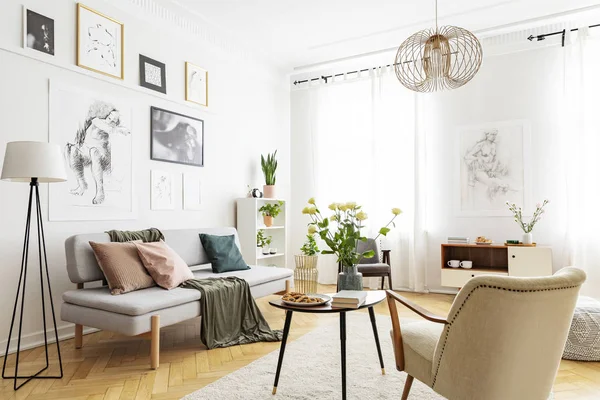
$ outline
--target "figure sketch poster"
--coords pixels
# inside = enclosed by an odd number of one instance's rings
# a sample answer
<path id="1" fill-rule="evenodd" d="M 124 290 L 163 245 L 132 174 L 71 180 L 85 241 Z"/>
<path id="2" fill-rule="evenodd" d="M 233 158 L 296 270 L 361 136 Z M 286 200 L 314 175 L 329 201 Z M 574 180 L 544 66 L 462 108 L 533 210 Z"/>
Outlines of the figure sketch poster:
<path id="1" fill-rule="evenodd" d="M 61 146 L 68 178 L 67 182 L 51 185 L 49 199 L 49 218 L 53 221 L 84 220 L 118 220 L 135 218 L 132 185 L 132 154 L 131 107 L 120 98 L 112 98 L 101 93 L 91 92 L 57 83 L 52 81 L 50 87 L 50 108 L 49 112 L 50 142 Z"/>
<path id="2" fill-rule="evenodd" d="M 520 206 L 526 205 L 529 198 L 528 193 L 530 189 L 529 174 L 530 131 L 528 122 L 520 120 L 488 123 L 475 126 L 459 127 L 458 132 L 459 160 L 459 178 L 460 190 L 458 215 L 463 216 L 510 216 L 505 202 L 515 203 Z"/>

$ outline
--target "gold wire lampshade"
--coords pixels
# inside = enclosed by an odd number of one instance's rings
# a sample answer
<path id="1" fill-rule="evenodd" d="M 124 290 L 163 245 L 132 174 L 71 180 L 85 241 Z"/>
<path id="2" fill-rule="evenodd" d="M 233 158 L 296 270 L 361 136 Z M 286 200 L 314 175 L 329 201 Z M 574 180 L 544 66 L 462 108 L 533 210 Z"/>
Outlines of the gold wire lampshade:
<path id="1" fill-rule="evenodd" d="M 437 3 L 436 5 L 436 28 L 419 31 L 405 40 L 399 47 L 394 64 L 397 78 L 408 89 L 419 92 L 430 92 L 447 89 L 455 89 L 469 82 L 477 73 L 482 62 L 483 51 L 479 40 L 468 30 L 453 26 L 443 26 L 437 29 Z"/>

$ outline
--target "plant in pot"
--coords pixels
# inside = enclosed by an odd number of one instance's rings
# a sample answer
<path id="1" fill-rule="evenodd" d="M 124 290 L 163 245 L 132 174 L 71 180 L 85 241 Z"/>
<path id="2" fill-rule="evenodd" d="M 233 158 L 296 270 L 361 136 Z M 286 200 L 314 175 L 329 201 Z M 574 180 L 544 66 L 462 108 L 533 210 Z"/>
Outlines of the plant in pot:
<path id="1" fill-rule="evenodd" d="M 308 234 L 305 241 L 300 250 L 303 253 L 295 256 L 295 260 L 296 268 L 294 272 L 294 285 L 295 289 L 302 293 L 317 293 L 318 275 L 318 271 L 317 266 L 319 249 L 314 236 L 317 230 L 316 226 L 313 224 L 309 224 Z"/>
<path id="2" fill-rule="evenodd" d="M 265 184 L 263 187 L 263 193 L 265 198 L 276 198 L 275 190 L 276 176 L 277 162 L 276 158 L 277 150 L 271 154 L 267 154 L 266 158 L 261 154 L 261 166 L 265 179 Z"/>
<path id="3" fill-rule="evenodd" d="M 281 213 L 282 209 L 283 201 L 279 201 L 275 203 L 267 203 L 260 207 L 258 211 L 262 214 L 265 226 L 270 227 L 273 225 L 273 218 L 275 218 Z"/>
<path id="4" fill-rule="evenodd" d="M 272 240 L 272 236 L 266 236 L 264 230 L 260 229 L 257 233 L 257 248 L 260 248 L 263 255 L 268 255 L 270 251 L 269 245 L 271 244 Z"/>
<path id="5" fill-rule="evenodd" d="M 540 204 L 539 202 L 536 206 L 536 209 L 533 214 L 532 219 L 528 223 L 523 221 L 522 209 L 521 207 L 517 207 L 515 203 L 506 202 L 509 209 L 512 213 L 515 220 L 523 231 L 523 238 L 522 243 L 528 245 L 533 244 L 533 238 L 531 233 L 536 223 L 540 220 L 541 216 L 545 213 L 544 207 L 550 202 L 546 199 Z"/>
<path id="6" fill-rule="evenodd" d="M 343 203 L 333 203 L 328 207 L 334 213 L 329 217 L 324 217 L 319 210 L 313 198 L 308 200 L 309 206 L 305 207 L 302 212 L 309 215 L 321 239 L 325 241 L 329 249 L 321 251 L 321 254 L 329 254 L 336 255 L 338 263 L 341 263 L 343 271 L 338 275 L 338 290 L 363 290 L 362 274 L 357 271 L 357 266 L 364 258 L 372 258 L 375 254 L 373 250 L 360 253 L 357 246 L 358 241 L 367 241 L 366 237 L 362 236 L 361 231 L 364 227 L 363 223 L 368 217 L 366 213 L 362 211 L 362 207 L 353 202 Z M 398 207 L 391 210 L 393 217 L 385 226 L 379 229 L 378 234 L 375 238 L 376 241 L 381 235 L 386 236 L 391 229 L 390 225 L 395 226 L 394 221 L 401 212 Z"/>

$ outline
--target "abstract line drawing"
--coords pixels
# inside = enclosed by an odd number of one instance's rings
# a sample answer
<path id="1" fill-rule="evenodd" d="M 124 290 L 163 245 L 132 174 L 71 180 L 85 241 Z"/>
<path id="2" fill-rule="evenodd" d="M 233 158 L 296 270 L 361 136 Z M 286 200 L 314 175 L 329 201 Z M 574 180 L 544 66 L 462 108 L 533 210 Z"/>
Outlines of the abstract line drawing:
<path id="1" fill-rule="evenodd" d="M 121 99 L 115 99 L 93 92 L 50 81 L 50 141 L 59 144 L 63 149 L 63 155 L 68 177 L 67 182 L 58 184 L 50 189 L 50 220 L 107 220 L 135 218 L 133 193 L 131 107 Z"/>
<path id="2" fill-rule="evenodd" d="M 117 21 L 90 8 L 78 3 L 77 8 L 77 65 L 90 70 L 118 78 L 123 79 L 123 64 L 124 56 L 123 52 L 124 42 L 124 25 Z"/>
<path id="3" fill-rule="evenodd" d="M 188 62 L 185 63 L 186 87 L 186 101 L 193 102 L 204 106 L 208 106 L 208 71 L 198 66 Z"/>
<path id="4" fill-rule="evenodd" d="M 173 179 L 170 173 L 158 170 L 151 170 L 151 210 L 166 210 L 173 209 L 174 207 Z"/>

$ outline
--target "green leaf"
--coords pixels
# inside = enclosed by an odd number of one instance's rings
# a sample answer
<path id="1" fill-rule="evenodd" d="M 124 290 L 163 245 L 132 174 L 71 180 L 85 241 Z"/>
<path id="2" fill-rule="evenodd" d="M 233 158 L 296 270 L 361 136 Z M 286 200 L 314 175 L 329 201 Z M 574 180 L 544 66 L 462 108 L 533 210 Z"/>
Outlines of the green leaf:
<path id="1" fill-rule="evenodd" d="M 379 231 L 380 234 L 384 236 L 386 236 L 388 232 L 389 233 L 391 229 L 386 227 L 382 227 Z"/>
<path id="2" fill-rule="evenodd" d="M 323 250 L 322 249 L 321 254 L 327 255 L 336 254 L 333 251 L 329 250 Z"/>
<path id="3" fill-rule="evenodd" d="M 372 250 L 370 250 L 363 253 L 362 252 L 362 257 L 365 258 L 373 258 L 375 256 L 375 252 Z"/>

